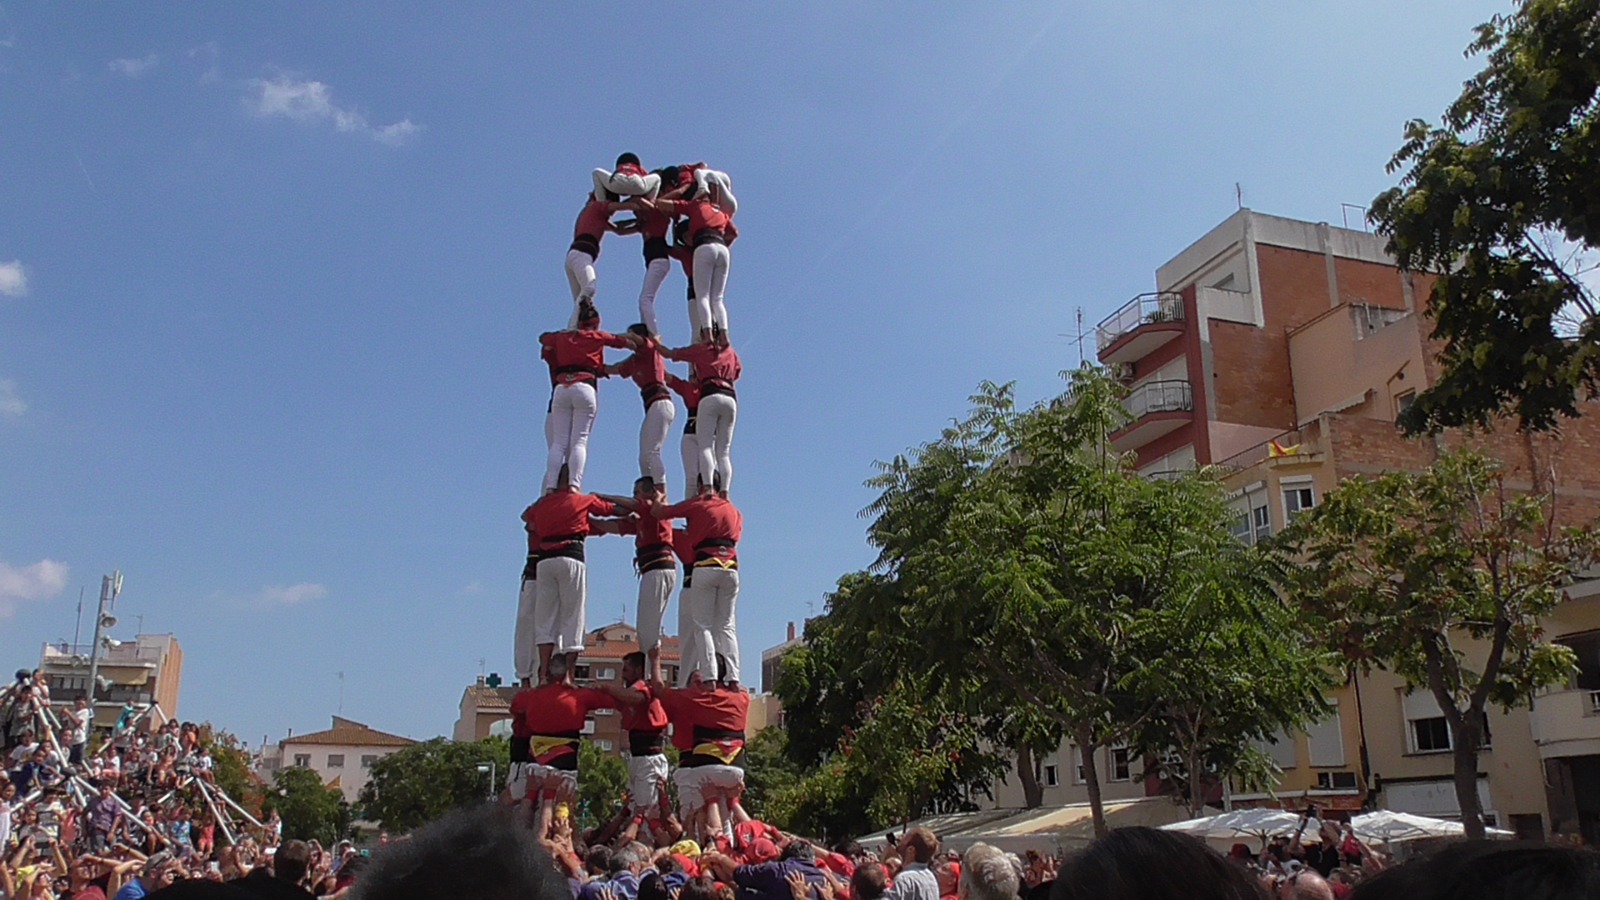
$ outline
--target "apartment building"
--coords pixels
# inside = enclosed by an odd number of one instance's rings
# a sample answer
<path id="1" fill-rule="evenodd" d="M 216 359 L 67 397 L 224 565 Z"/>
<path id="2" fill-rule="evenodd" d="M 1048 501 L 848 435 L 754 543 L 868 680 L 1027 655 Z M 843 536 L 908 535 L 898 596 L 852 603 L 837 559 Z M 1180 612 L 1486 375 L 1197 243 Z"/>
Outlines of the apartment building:
<path id="1" fill-rule="evenodd" d="M 183 665 L 183 650 L 173 634 L 142 634 L 129 641 L 104 640 L 97 657 L 97 675 L 104 682 L 95 695 L 94 724 L 99 728 L 109 729 L 115 724 L 125 703 L 131 701 L 139 709 L 155 703 L 166 718 L 177 717 Z M 42 646 L 39 668 L 47 674 L 53 707 L 69 710 L 77 699 L 88 696 L 91 645 L 87 644 L 54 643 Z"/>
<path id="2" fill-rule="evenodd" d="M 1485 434 L 1450 433 L 1431 439 L 1408 440 L 1394 428 L 1395 417 L 1438 376 L 1423 309 L 1431 284 L 1426 278 L 1396 269 L 1376 235 L 1240 210 L 1157 271 L 1157 292 L 1135 298 L 1101 323 L 1097 333 L 1099 357 L 1128 382 L 1131 420 L 1113 439 L 1119 449 L 1136 452 L 1139 472 L 1154 478 L 1207 464 L 1222 467 L 1237 513 L 1235 534 L 1248 543 L 1277 533 L 1346 478 L 1427 467 L 1447 447 L 1470 443 L 1508 465 L 1513 487 L 1554 489 L 1559 520 L 1592 521 L 1600 512 L 1600 422 L 1589 415 L 1565 424 L 1560 437 L 1520 435 L 1510 426 Z M 1335 713 L 1303 734 L 1285 735 L 1264 747 L 1285 771 L 1272 795 L 1235 795 L 1234 802 L 1386 808 L 1444 817 L 1460 815 L 1451 778 L 1450 733 L 1435 702 L 1388 673 L 1374 673 L 1334 693 Z M 1576 649 L 1583 669 L 1573 684 L 1534 698 L 1533 708 L 1490 714 L 1491 747 L 1483 754 L 1479 788 L 1484 807 L 1497 823 L 1530 838 L 1565 831 L 1600 840 L 1600 581 L 1581 581 L 1545 624 L 1548 635 Z"/>

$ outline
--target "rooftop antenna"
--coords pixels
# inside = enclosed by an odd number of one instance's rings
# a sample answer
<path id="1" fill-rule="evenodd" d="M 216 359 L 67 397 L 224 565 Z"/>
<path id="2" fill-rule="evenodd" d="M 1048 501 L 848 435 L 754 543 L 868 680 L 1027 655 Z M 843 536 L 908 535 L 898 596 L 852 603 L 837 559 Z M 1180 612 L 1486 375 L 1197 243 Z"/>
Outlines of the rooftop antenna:
<path id="1" fill-rule="evenodd" d="M 1077 306 L 1075 312 L 1075 318 L 1076 328 L 1075 333 L 1064 334 L 1058 333 L 1058 336 L 1065 337 L 1072 339 L 1076 345 L 1079 367 L 1083 364 L 1085 359 L 1084 352 L 1084 340 L 1086 333 L 1084 326 L 1084 316 L 1082 306 Z"/>
<path id="2" fill-rule="evenodd" d="M 478 661 L 480 669 L 480 676 L 486 675 L 486 658 L 480 657 Z"/>
<path id="3" fill-rule="evenodd" d="M 76 653 L 78 645 L 81 639 L 81 623 L 83 607 L 84 586 L 80 586 L 80 593 L 77 604 L 77 616 L 71 653 Z"/>
<path id="4" fill-rule="evenodd" d="M 338 697 L 338 712 L 342 717 L 343 709 L 344 688 L 345 678 L 345 672 L 341 670 L 337 674 L 339 686 Z"/>
<path id="5" fill-rule="evenodd" d="M 1236 193 L 1236 200 L 1237 208 L 1241 210 L 1244 209 L 1243 198 L 1242 183 L 1236 181 L 1235 185 Z"/>

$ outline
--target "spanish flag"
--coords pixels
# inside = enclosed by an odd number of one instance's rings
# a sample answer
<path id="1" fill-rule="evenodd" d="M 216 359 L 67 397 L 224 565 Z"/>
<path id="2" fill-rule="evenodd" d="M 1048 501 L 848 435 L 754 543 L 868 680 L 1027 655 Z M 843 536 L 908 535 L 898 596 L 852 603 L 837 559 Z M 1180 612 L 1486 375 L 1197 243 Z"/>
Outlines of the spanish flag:
<path id="1" fill-rule="evenodd" d="M 1295 455 L 1299 454 L 1302 446 L 1301 443 L 1286 447 L 1277 440 L 1273 440 L 1269 442 L 1269 458 L 1276 458 Z"/>

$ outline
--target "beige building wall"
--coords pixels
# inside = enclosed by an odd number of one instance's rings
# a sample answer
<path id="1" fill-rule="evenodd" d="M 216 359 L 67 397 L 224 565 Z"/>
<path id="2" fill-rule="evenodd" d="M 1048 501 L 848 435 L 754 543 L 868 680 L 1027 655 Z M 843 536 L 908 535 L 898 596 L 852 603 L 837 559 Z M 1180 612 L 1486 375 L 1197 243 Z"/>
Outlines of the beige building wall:
<path id="1" fill-rule="evenodd" d="M 353 803 L 369 779 L 371 767 L 378 759 L 404 748 L 390 746 L 378 747 L 350 744 L 297 743 L 291 738 L 282 742 L 281 765 L 287 767 L 305 767 L 317 772 L 325 783 L 332 783 L 336 777 L 345 800 Z"/>

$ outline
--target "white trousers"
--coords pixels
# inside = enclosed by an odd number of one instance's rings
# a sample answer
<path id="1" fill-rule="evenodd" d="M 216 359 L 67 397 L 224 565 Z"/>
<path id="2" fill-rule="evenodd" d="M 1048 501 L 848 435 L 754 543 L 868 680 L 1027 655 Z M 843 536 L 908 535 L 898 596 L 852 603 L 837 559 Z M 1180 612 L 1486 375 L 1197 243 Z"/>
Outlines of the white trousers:
<path id="1" fill-rule="evenodd" d="M 662 258 L 649 261 L 646 266 L 643 284 L 638 302 L 641 322 L 647 326 L 651 334 L 659 334 L 658 320 L 655 308 L 655 303 L 658 292 L 670 272 L 671 259 Z"/>
<path id="2" fill-rule="evenodd" d="M 698 192 L 696 196 L 706 196 L 724 213 L 729 216 L 736 215 L 738 204 L 731 187 L 731 178 L 724 172 L 707 169 L 699 169 L 694 172 Z"/>
<path id="3" fill-rule="evenodd" d="M 731 261 L 729 249 L 726 245 L 717 243 L 706 243 L 695 248 L 692 267 L 695 295 L 691 311 L 691 324 L 695 331 L 694 338 L 698 339 L 701 331 L 714 325 L 720 326 L 725 333 L 728 328 L 728 317 L 725 301 L 725 292 Z"/>
<path id="4" fill-rule="evenodd" d="M 724 394 L 705 394 L 701 398 L 697 416 L 696 433 L 699 455 L 699 475 L 706 485 L 718 484 L 713 477 L 720 474 L 720 488 L 725 491 L 730 490 L 733 473 L 731 448 L 737 417 L 737 402 L 734 397 Z"/>
<path id="5" fill-rule="evenodd" d="M 514 638 L 514 664 L 517 679 L 536 678 L 538 663 L 536 632 L 536 579 L 530 578 L 521 582 Z"/>
<path id="6" fill-rule="evenodd" d="M 668 759 L 663 753 L 645 756 L 629 756 L 627 761 L 632 810 L 636 813 L 646 813 L 656 808 L 660 800 L 659 794 L 661 783 L 667 780 L 669 771 Z"/>
<path id="7" fill-rule="evenodd" d="M 679 687 L 687 687 L 692 672 L 701 671 L 703 679 L 715 678 L 715 665 L 712 655 L 709 629 L 704 629 L 697 623 L 694 612 L 695 599 L 692 570 L 685 570 L 685 585 L 680 593 L 679 601 L 678 634 L 680 641 Z"/>
<path id="8" fill-rule="evenodd" d="M 604 202 L 609 199 L 606 195 L 607 191 L 622 196 L 642 196 L 654 199 L 658 194 L 661 183 L 660 174 L 650 173 L 640 175 L 616 173 L 602 168 L 595 168 L 592 174 L 595 190 L 593 195 L 595 200 Z"/>
<path id="9" fill-rule="evenodd" d="M 575 489 L 581 488 L 587 453 L 587 443 L 597 414 L 597 396 L 594 385 L 586 382 L 556 385 L 553 392 L 547 434 L 549 440 L 547 466 L 543 486 L 545 491 L 554 490 L 562 464 L 568 465 L 570 485 Z"/>
<path id="10" fill-rule="evenodd" d="M 669 396 L 652 402 L 646 410 L 641 426 L 639 442 L 639 463 L 641 476 L 648 476 L 658 484 L 665 484 L 666 472 L 662 450 L 676 415 L 676 406 Z"/>
<path id="11" fill-rule="evenodd" d="M 680 454 L 684 472 L 684 500 L 691 499 L 698 495 L 697 479 L 700 465 L 700 453 L 697 435 L 686 431 L 680 438 Z"/>
<path id="12" fill-rule="evenodd" d="M 585 252 L 569 248 L 565 262 L 565 271 L 574 303 L 574 307 L 568 328 L 576 327 L 577 305 L 581 298 L 586 297 L 592 301 L 596 293 L 596 282 L 595 257 Z"/>
<path id="13" fill-rule="evenodd" d="M 744 770 L 734 766 L 714 764 L 677 769 L 674 774 L 674 781 L 678 789 L 681 808 L 689 813 L 699 810 L 706 804 L 705 795 L 708 790 L 724 793 L 736 792 L 742 789 L 745 783 Z"/>
<path id="14" fill-rule="evenodd" d="M 673 567 L 641 572 L 638 591 L 636 628 L 640 652 L 647 652 L 659 645 L 663 631 L 665 614 L 673 591 L 677 584 L 677 569 Z"/>
<path id="15" fill-rule="evenodd" d="M 536 569 L 535 644 L 553 644 L 556 654 L 584 649 L 586 593 L 586 566 L 584 562 L 566 557 L 554 557 L 541 560 Z"/>
<path id="16" fill-rule="evenodd" d="M 727 676 L 731 681 L 739 678 L 739 650 L 736 627 L 736 610 L 739 587 L 738 569 L 724 569 L 713 565 L 693 568 L 692 585 L 683 591 L 679 604 L 687 609 L 689 631 L 681 634 L 681 664 L 685 682 L 689 671 L 700 670 L 703 679 L 715 679 L 717 675 L 715 655 L 723 654 L 728 666 Z"/>

